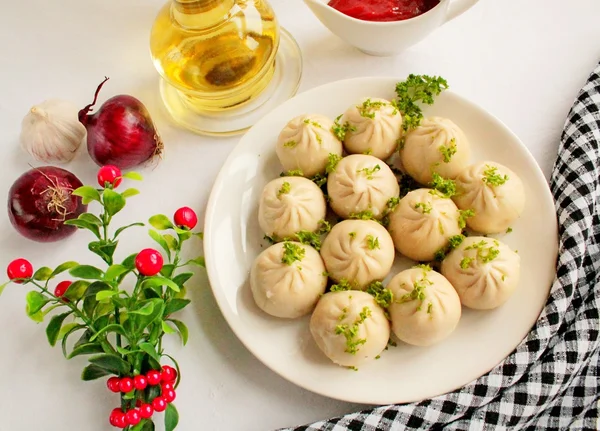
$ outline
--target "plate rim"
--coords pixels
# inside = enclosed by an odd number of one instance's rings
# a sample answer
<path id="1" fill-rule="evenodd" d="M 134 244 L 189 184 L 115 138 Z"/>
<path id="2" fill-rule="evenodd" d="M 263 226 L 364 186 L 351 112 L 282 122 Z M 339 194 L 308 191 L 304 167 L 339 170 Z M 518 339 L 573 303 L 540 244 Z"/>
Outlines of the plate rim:
<path id="1" fill-rule="evenodd" d="M 410 403 L 445 395 L 455 392 L 469 385 L 488 374 L 492 370 L 502 363 L 524 342 L 544 311 L 546 306 L 547 300 L 517 345 L 512 348 L 508 353 L 493 366 L 471 381 L 440 394 L 427 398 L 416 398 L 405 401 L 376 400 L 371 397 L 369 402 L 363 397 L 356 397 L 349 393 L 342 396 L 315 390 L 298 378 L 282 372 L 275 366 L 264 361 L 260 352 L 244 339 L 239 333 L 230 313 L 223 310 L 230 308 L 221 289 L 214 287 L 212 281 L 218 270 L 208 251 L 212 242 L 212 232 L 210 228 L 213 221 L 216 206 L 217 196 L 221 187 L 228 168 L 245 146 L 244 141 L 248 132 L 266 122 L 271 115 L 283 106 L 290 105 L 297 99 L 308 93 L 316 93 L 331 85 L 349 85 L 367 81 L 398 82 L 403 78 L 389 75 L 387 76 L 365 76 L 332 81 L 300 92 L 265 115 L 243 135 L 227 157 L 220 169 L 211 189 L 205 212 L 203 249 L 205 257 L 206 268 L 209 284 L 218 306 L 229 327 L 246 349 L 266 367 L 284 379 L 312 393 L 346 402 L 368 405 L 384 405 L 400 403 Z M 554 208 L 554 200 L 547 180 L 539 164 L 529 149 L 514 131 L 507 126 L 504 122 L 488 110 L 469 99 L 450 89 L 446 89 L 443 93 L 448 93 L 477 110 L 488 116 L 507 132 L 521 148 L 530 165 L 535 166 L 534 176 L 545 184 L 543 200 L 549 200 Z M 553 255 L 555 261 L 558 254 L 558 220 L 553 216 L 554 250 Z M 548 286 L 548 298 L 551 293 L 551 286 Z"/>

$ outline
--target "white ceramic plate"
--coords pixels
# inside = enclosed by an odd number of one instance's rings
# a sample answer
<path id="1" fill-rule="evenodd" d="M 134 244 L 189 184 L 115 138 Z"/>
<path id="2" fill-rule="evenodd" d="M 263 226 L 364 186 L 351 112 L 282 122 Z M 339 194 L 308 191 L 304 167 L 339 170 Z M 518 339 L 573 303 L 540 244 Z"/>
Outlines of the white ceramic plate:
<path id="1" fill-rule="evenodd" d="M 307 318 L 289 321 L 269 317 L 254 305 L 248 281 L 252 261 L 266 246 L 257 221 L 258 199 L 264 185 L 282 171 L 274 150 L 278 133 L 292 117 L 307 113 L 320 113 L 334 118 L 362 97 L 393 98 L 397 78 L 362 78 L 335 82 L 307 91 L 286 102 L 261 120 L 243 137 L 224 165 L 216 181 L 207 207 L 204 244 L 208 274 L 215 297 L 229 325 L 249 350 L 268 367 L 295 384 L 321 395 L 351 402 L 370 404 L 385 404 L 411 402 L 443 394 L 461 387 L 486 373 L 503 360 L 522 341 L 537 319 L 547 299 L 554 275 L 557 252 L 557 226 L 553 202 L 546 180 L 534 159 L 518 138 L 500 121 L 476 105 L 449 91 L 442 93 L 433 106 L 425 108 L 425 114 L 449 117 L 464 130 L 473 146 L 473 161 L 486 159 L 505 164 L 522 178 L 528 200 L 523 216 L 513 226 L 514 232 L 501 238 L 518 252 L 523 260 L 520 286 L 510 300 L 498 310 L 481 312 L 465 309 L 457 330 L 447 340 L 433 347 L 419 348 L 400 343 L 382 354 L 380 359 L 363 366 L 356 372 L 334 365 L 317 348 L 310 335 Z M 412 264 L 404 259 L 397 259 L 392 275 Z"/>

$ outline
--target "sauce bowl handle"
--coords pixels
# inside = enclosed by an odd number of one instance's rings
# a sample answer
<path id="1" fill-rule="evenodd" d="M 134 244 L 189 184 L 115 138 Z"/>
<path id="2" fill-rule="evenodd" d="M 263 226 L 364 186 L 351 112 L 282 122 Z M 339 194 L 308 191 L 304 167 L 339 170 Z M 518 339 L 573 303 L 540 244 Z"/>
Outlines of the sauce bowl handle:
<path id="1" fill-rule="evenodd" d="M 451 1 L 446 18 L 446 22 L 447 22 L 459 16 L 475 5 L 479 0 L 454 0 L 456 1 Z"/>

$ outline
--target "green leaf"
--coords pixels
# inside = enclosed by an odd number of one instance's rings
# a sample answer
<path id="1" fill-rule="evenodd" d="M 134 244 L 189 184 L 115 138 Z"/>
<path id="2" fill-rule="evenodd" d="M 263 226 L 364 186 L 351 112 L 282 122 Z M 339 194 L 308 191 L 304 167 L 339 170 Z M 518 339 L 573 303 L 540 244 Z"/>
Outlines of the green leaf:
<path id="1" fill-rule="evenodd" d="M 165 215 L 160 214 L 158 215 L 153 216 L 149 219 L 149 223 L 156 229 L 160 230 L 164 230 L 174 228 L 174 226 L 172 223 Z"/>
<path id="2" fill-rule="evenodd" d="M 187 343 L 189 336 L 189 331 L 187 327 L 182 321 L 173 319 L 168 320 L 173 323 L 177 328 L 181 337 L 182 343 L 185 346 Z"/>
<path id="3" fill-rule="evenodd" d="M 179 415 L 177 410 L 174 404 L 168 404 L 165 413 L 164 417 L 165 425 L 165 431 L 174 431 L 177 426 L 179 422 Z"/>
<path id="4" fill-rule="evenodd" d="M 92 364 L 85 367 L 80 378 L 84 381 L 90 381 L 98 379 L 112 374 L 112 373 L 103 368 L 102 368 Z"/>
<path id="5" fill-rule="evenodd" d="M 122 265 L 127 268 L 131 270 L 135 269 L 135 260 L 137 256 L 138 253 L 135 253 L 128 256 L 128 257 L 123 260 Z"/>
<path id="6" fill-rule="evenodd" d="M 120 357 L 115 355 L 107 354 L 103 354 L 101 355 L 95 356 L 89 359 L 89 362 L 112 373 L 119 375 L 125 375 L 129 373 L 131 369 L 131 365 Z"/>
<path id="7" fill-rule="evenodd" d="M 71 302 L 75 302 L 81 299 L 90 285 L 90 282 L 83 280 L 77 280 L 70 285 L 67 290 L 63 296 L 70 300 Z"/>
<path id="8" fill-rule="evenodd" d="M 103 199 L 106 212 L 109 216 L 114 216 L 124 208 L 126 204 L 125 198 L 118 193 L 113 190 L 109 189 L 104 189 Z"/>
<path id="9" fill-rule="evenodd" d="M 1 285 L 0 286 L 0 296 L 4 290 L 6 286 L 7 286 L 11 283 L 10 281 L 5 283 Z"/>
<path id="10" fill-rule="evenodd" d="M 154 426 L 152 421 L 144 419 L 142 419 L 142 421 L 130 429 L 130 431 L 154 431 Z"/>
<path id="11" fill-rule="evenodd" d="M 112 262 L 112 257 L 119 241 L 107 241 L 109 242 L 101 241 L 95 241 L 97 242 L 92 242 L 88 244 L 88 249 L 102 258 L 106 262 Z"/>
<path id="12" fill-rule="evenodd" d="M 147 299 L 161 298 L 161 294 L 160 294 L 152 289 L 150 288 L 144 288 L 143 291 L 144 297 Z"/>
<path id="13" fill-rule="evenodd" d="M 116 265 L 111 265 L 106 271 L 104 277 L 104 279 L 108 281 L 112 281 L 116 279 L 122 275 L 130 271 L 129 269 L 124 266 L 119 264 L 114 264 Z"/>
<path id="14" fill-rule="evenodd" d="M 160 272 L 161 275 L 170 279 L 175 269 L 175 265 L 171 264 L 164 264 Z"/>
<path id="15" fill-rule="evenodd" d="M 118 292 L 111 290 L 105 290 L 98 292 L 96 295 L 96 301 L 100 302 L 108 299 L 112 297 L 113 296 L 118 294 Z"/>
<path id="16" fill-rule="evenodd" d="M 43 307 L 49 302 L 50 302 L 50 298 L 48 298 L 40 293 L 36 291 L 31 291 L 27 293 L 26 298 L 27 305 L 26 310 L 29 317 L 32 317 L 42 310 Z"/>
<path id="17" fill-rule="evenodd" d="M 51 346 L 55 346 L 60 331 L 64 320 L 73 312 L 71 311 L 63 314 L 53 316 L 50 321 L 46 329 L 46 333 L 48 341 Z"/>
<path id="18" fill-rule="evenodd" d="M 46 267 L 41 267 L 34 273 L 33 278 L 34 280 L 39 281 L 43 281 L 48 280 L 51 276 L 53 272 L 54 271 L 50 268 Z"/>
<path id="19" fill-rule="evenodd" d="M 180 242 L 183 242 L 191 238 L 192 234 L 190 231 L 180 229 L 180 228 L 175 227 L 174 229 L 176 230 Z"/>
<path id="20" fill-rule="evenodd" d="M 122 325 L 116 324 L 111 324 L 104 327 L 91 337 L 90 341 L 92 342 L 97 339 L 100 335 L 102 335 L 106 333 L 114 333 L 122 335 L 122 336 L 127 337 L 127 334 L 125 330 Z"/>
<path id="21" fill-rule="evenodd" d="M 193 234 L 198 237 L 201 240 L 205 239 L 204 238 L 204 233 L 202 232 L 198 232 Z"/>
<path id="22" fill-rule="evenodd" d="M 151 229 L 148 232 L 150 237 L 161 246 L 166 253 L 170 261 L 170 249 L 168 244 L 161 234 Z"/>
<path id="23" fill-rule="evenodd" d="M 143 284 L 146 287 L 153 287 L 166 286 L 177 292 L 180 290 L 179 286 L 173 281 L 164 277 L 157 276 L 151 277 L 144 279 Z"/>
<path id="24" fill-rule="evenodd" d="M 96 299 L 96 294 L 101 291 L 108 290 L 112 290 L 111 286 L 104 282 L 93 282 L 88 288 L 85 292 L 83 304 L 83 311 L 89 318 L 93 318 L 95 309 L 98 303 Z"/>
<path id="25" fill-rule="evenodd" d="M 178 247 L 178 240 L 173 236 L 169 234 L 164 234 L 163 237 L 166 242 L 171 250 L 176 250 Z"/>
<path id="26" fill-rule="evenodd" d="M 101 238 L 100 233 L 99 227 L 96 225 L 88 222 L 88 221 L 77 219 L 70 219 L 72 220 L 67 220 L 63 223 L 66 225 L 75 226 L 80 229 L 86 229 L 90 231 L 99 239 Z"/>
<path id="27" fill-rule="evenodd" d="M 155 348 L 151 343 L 145 342 L 144 343 L 140 343 L 138 347 L 146 353 L 156 361 L 160 363 L 160 358 Z"/>
<path id="28" fill-rule="evenodd" d="M 74 267 L 80 265 L 76 262 L 72 261 L 68 261 L 56 267 L 52 273 L 51 278 L 52 278 Z"/>
<path id="29" fill-rule="evenodd" d="M 204 256 L 200 256 L 195 259 L 190 260 L 188 263 L 194 264 L 200 267 L 205 268 L 206 268 L 205 260 Z"/>
<path id="30" fill-rule="evenodd" d="M 96 226 L 101 227 L 103 224 L 101 220 L 95 215 L 91 213 L 83 213 L 77 218 L 80 220 L 86 221 L 86 222 Z"/>
<path id="31" fill-rule="evenodd" d="M 166 321 L 162 321 L 162 323 L 161 323 L 163 331 L 167 334 L 172 334 L 176 332 L 172 327 L 168 325 Z"/>
<path id="32" fill-rule="evenodd" d="M 68 271 L 72 276 L 84 279 L 95 280 L 101 280 L 103 277 L 103 272 L 99 269 L 90 265 L 79 265 L 72 268 Z"/>
<path id="33" fill-rule="evenodd" d="M 113 313 L 116 307 L 113 302 L 119 298 L 115 296 L 112 297 L 112 302 L 108 301 L 109 302 L 100 302 L 96 307 L 94 311 L 94 319 L 99 319 L 100 317 L 107 316 Z"/>
<path id="34" fill-rule="evenodd" d="M 181 273 L 177 275 L 173 278 L 173 282 L 175 282 L 178 286 L 183 287 L 188 280 L 195 274 L 191 272 L 187 272 L 185 273 Z"/>
<path id="35" fill-rule="evenodd" d="M 128 198 L 140 194 L 139 190 L 138 190 L 134 188 L 129 188 L 120 194 L 125 198 Z"/>
<path id="36" fill-rule="evenodd" d="M 125 178 L 137 181 L 142 181 L 143 179 L 142 175 L 136 172 L 132 171 L 131 171 L 122 175 L 123 178 Z"/>
<path id="37" fill-rule="evenodd" d="M 146 302 L 144 305 L 137 309 L 132 311 L 129 311 L 129 314 L 135 314 L 144 316 L 148 316 L 152 314 L 154 310 L 154 303 L 152 302 Z"/>
<path id="38" fill-rule="evenodd" d="M 114 235 L 115 239 L 119 235 L 124 231 L 132 227 L 143 226 L 145 226 L 144 223 L 138 222 L 125 226 L 120 228 L 116 230 Z"/>
<path id="39" fill-rule="evenodd" d="M 98 191 L 94 188 L 90 186 L 82 186 L 72 192 L 72 195 L 79 196 L 83 198 L 83 203 L 86 204 L 90 203 L 92 201 L 96 201 L 100 202 L 100 195 Z"/>
<path id="40" fill-rule="evenodd" d="M 60 330 L 58 335 L 57 340 L 58 341 L 62 340 L 65 336 L 68 333 L 73 329 L 81 327 L 81 324 L 73 322 L 72 323 L 64 324 Z"/>
<path id="41" fill-rule="evenodd" d="M 178 299 L 176 298 L 171 300 L 167 303 L 165 307 L 164 314 L 165 317 L 170 315 L 176 312 L 181 310 L 191 303 L 191 301 L 187 299 Z"/>
<path id="42" fill-rule="evenodd" d="M 155 322 L 162 321 L 162 317 L 165 305 L 164 306 L 164 301 L 160 298 L 153 298 L 144 302 L 152 302 L 154 307 L 152 313 L 148 315 L 132 315 L 129 320 L 132 320 L 133 324 L 136 334 L 142 334 L 145 329 L 149 326 Z"/>
<path id="43" fill-rule="evenodd" d="M 92 354 L 103 353 L 103 347 L 98 343 L 86 343 L 88 344 L 83 344 L 73 349 L 73 351 L 68 355 L 67 359 L 71 359 L 78 356 Z"/>
<path id="44" fill-rule="evenodd" d="M 66 332 L 62 338 L 62 347 L 63 355 L 67 358 L 68 358 L 67 349 L 67 345 L 68 337 L 75 332 L 80 329 L 85 329 L 85 326 L 81 325 L 76 326 L 78 327 L 74 327 L 70 329 Z M 78 345 L 82 338 L 86 336 L 86 334 L 90 331 L 86 330 L 83 335 L 80 339 L 75 345 L 75 347 L 78 347 Z M 85 343 L 86 342 L 88 341 L 89 337 L 85 339 Z"/>

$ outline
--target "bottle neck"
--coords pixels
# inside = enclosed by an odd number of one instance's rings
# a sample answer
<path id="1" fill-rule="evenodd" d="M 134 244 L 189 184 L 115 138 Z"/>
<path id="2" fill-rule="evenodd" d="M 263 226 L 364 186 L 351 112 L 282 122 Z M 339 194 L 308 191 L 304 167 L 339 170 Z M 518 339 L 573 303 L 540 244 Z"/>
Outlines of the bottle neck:
<path id="1" fill-rule="evenodd" d="M 208 28 L 226 19 L 235 4 L 236 0 L 173 0 L 173 18 L 181 25 L 190 28 Z M 201 14 L 201 19 L 198 18 Z"/>

